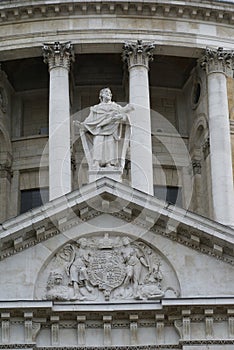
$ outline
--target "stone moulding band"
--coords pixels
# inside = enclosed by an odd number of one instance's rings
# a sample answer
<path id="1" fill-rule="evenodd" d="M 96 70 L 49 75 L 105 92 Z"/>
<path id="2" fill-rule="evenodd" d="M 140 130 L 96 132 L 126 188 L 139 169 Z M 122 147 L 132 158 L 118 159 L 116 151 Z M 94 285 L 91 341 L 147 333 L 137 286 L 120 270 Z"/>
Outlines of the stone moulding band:
<path id="1" fill-rule="evenodd" d="M 7 9 L 7 1 L 4 1 L 4 4 L 0 5 L 0 21 L 9 21 L 30 20 L 43 17 L 57 17 L 66 15 L 93 14 L 93 13 L 100 14 L 102 10 L 107 11 L 111 14 L 115 11 L 126 14 L 130 9 L 131 13 L 134 9 L 138 14 L 150 11 L 151 15 L 154 15 L 162 17 L 170 17 L 174 14 L 176 18 L 190 17 L 192 20 L 207 19 L 214 22 L 234 23 L 233 8 L 218 1 L 212 3 L 212 7 L 207 3 L 199 3 L 199 5 L 191 4 L 188 2 L 185 7 L 182 1 L 180 6 L 177 1 L 173 1 L 169 4 L 162 0 L 157 2 L 148 0 L 147 2 L 137 1 L 131 4 L 129 2 L 123 1 L 114 2 L 110 1 L 104 3 L 100 2 L 93 3 L 87 2 L 72 3 L 68 1 L 62 1 L 58 4 L 54 4 L 54 1 L 50 0 L 46 4 L 35 1 L 33 5 L 31 1 L 23 1 L 13 5 L 10 1 Z"/>
<path id="2" fill-rule="evenodd" d="M 21 349 L 42 350 L 97 350 L 154 350 L 161 349 L 159 350 L 174 349 L 172 350 L 178 349 L 182 349 L 182 345 L 225 345 L 234 344 L 234 340 L 228 339 L 226 340 L 206 340 L 182 341 L 178 344 L 149 345 L 139 346 L 125 346 L 93 347 L 83 347 L 79 346 L 79 347 L 75 346 L 67 347 L 38 347 L 34 344 L 1 344 L 1 349 L 18 349 L 23 350 Z"/>
<path id="3" fill-rule="evenodd" d="M 114 346 L 104 347 L 106 346 L 100 347 L 66 347 L 62 347 L 63 350 L 154 350 L 158 349 L 162 350 L 171 349 L 182 349 L 180 344 L 165 344 L 161 345 L 153 345 L 133 346 Z M 34 349 L 32 350 L 61 350 L 61 347 L 34 347 Z"/>
<path id="4" fill-rule="evenodd" d="M 0 344 L 0 348 L 3 349 L 8 349 L 13 350 L 17 349 L 22 350 L 28 349 L 33 350 L 37 350 L 37 347 L 36 349 L 35 344 Z"/>
<path id="5" fill-rule="evenodd" d="M 180 344 L 183 345 L 213 345 L 230 344 L 234 344 L 234 339 L 204 339 L 202 340 L 198 340 L 180 341 Z"/>

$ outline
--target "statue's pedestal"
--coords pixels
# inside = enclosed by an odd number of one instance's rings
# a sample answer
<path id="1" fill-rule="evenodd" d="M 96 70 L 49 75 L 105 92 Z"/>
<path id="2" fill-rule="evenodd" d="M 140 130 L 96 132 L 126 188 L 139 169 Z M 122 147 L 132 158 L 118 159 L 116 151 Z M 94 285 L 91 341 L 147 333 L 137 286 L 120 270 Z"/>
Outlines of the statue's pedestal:
<path id="1" fill-rule="evenodd" d="M 119 182 L 122 182 L 122 171 L 123 170 L 114 168 L 115 169 L 109 168 L 101 168 L 97 169 L 93 169 L 88 171 L 89 181 L 89 182 L 93 182 L 101 178 L 106 177 L 107 177 Z"/>

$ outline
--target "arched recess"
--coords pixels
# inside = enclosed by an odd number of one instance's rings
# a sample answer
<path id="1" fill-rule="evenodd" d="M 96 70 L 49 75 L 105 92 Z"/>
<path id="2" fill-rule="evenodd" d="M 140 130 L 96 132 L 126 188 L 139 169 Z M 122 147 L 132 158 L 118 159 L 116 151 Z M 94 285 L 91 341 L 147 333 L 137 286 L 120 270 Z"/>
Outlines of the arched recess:
<path id="1" fill-rule="evenodd" d="M 203 112 L 197 116 L 192 127 L 189 140 L 189 150 L 192 162 L 193 173 L 194 181 L 194 187 L 192 199 L 192 210 L 200 214 L 212 217 L 211 191 L 210 176 L 209 141 L 209 131 L 207 117 Z"/>
<path id="2" fill-rule="evenodd" d="M 11 177 L 12 155 L 12 149 L 11 142 L 9 136 L 9 135 L 2 122 L 0 120 L 0 174 L 1 172 L 0 181 L 0 203 L 4 203 L 0 212 L 0 222 L 2 222 L 8 218 L 9 207 L 10 201 L 10 193 Z"/>
<path id="3" fill-rule="evenodd" d="M 208 136 L 208 127 L 207 116 L 203 113 L 202 113 L 198 115 L 194 122 L 190 133 L 189 142 L 189 147 L 190 155 L 194 155 L 193 154 L 196 149 L 200 149 L 205 140 Z"/>
<path id="4" fill-rule="evenodd" d="M 150 243 L 145 240 L 118 232 L 95 232 L 97 233 L 87 234 L 58 246 L 56 250 L 49 256 L 41 267 L 37 277 L 34 289 L 34 299 L 41 300 L 41 299 L 67 301 L 90 302 L 136 302 L 136 300 L 149 301 L 161 299 L 165 297 L 179 297 L 181 293 L 180 284 L 176 273 L 172 265 L 163 253 Z"/>

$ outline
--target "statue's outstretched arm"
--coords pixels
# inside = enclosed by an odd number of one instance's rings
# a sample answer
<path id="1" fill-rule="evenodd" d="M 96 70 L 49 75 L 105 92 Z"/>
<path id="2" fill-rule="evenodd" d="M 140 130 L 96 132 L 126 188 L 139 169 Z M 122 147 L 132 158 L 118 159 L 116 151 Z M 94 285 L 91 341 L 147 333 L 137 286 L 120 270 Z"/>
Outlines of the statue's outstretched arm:
<path id="1" fill-rule="evenodd" d="M 85 127 L 84 123 L 77 120 L 73 121 L 74 126 L 75 126 L 81 131 L 85 131 L 86 128 Z"/>
<path id="2" fill-rule="evenodd" d="M 133 105 L 131 104 L 127 104 L 126 106 L 122 107 L 122 110 L 126 113 L 128 113 L 134 110 L 135 109 Z"/>

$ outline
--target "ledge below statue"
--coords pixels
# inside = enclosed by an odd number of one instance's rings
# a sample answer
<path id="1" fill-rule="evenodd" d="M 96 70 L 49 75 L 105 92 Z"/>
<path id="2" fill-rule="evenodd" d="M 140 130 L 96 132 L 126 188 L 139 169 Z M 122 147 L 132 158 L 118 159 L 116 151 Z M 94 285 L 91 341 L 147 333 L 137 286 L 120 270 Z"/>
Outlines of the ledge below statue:
<path id="1" fill-rule="evenodd" d="M 117 168 L 113 168 L 103 167 L 104 168 L 100 168 L 91 170 L 88 171 L 89 181 L 89 183 L 93 182 L 101 178 L 106 177 L 107 177 L 119 182 L 122 182 L 122 169 Z"/>

